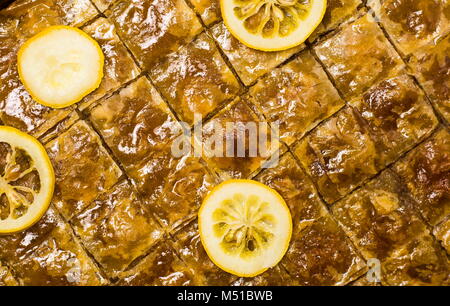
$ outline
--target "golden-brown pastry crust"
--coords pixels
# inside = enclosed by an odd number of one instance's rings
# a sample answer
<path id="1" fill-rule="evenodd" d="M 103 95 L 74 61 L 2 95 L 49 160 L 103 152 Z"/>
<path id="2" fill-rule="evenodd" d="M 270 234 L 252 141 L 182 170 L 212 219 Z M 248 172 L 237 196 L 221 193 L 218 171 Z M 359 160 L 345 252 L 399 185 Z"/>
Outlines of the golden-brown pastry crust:
<path id="1" fill-rule="evenodd" d="M 433 225 L 437 224 L 450 214 L 450 192 L 449 188 L 450 182 L 450 134 L 446 129 L 442 129 L 435 134 L 430 139 L 423 143 L 413 150 L 404 158 L 394 165 L 394 169 L 404 181 L 417 203 L 417 207 L 425 219 Z"/>
<path id="2" fill-rule="evenodd" d="M 189 7 L 184 0 L 124 0 L 117 3 L 106 12 L 107 16 L 115 25 L 119 35 L 134 55 L 141 66 L 145 70 L 150 70 L 163 57 L 172 52 L 177 50 L 180 46 L 190 42 L 202 30 L 200 22 L 193 11 Z"/>
<path id="3" fill-rule="evenodd" d="M 84 31 L 98 42 L 103 52 L 105 58 L 104 75 L 102 81 L 97 89 L 85 97 L 83 99 L 79 104 L 80 109 L 84 109 L 86 108 L 106 94 L 117 89 L 124 84 L 137 77 L 140 72 L 132 57 L 117 35 L 115 26 L 105 18 L 101 17 L 81 29 Z"/>
<path id="4" fill-rule="evenodd" d="M 189 286 L 194 285 L 194 271 L 191 270 L 179 259 L 170 243 L 162 242 L 154 247 L 148 255 L 137 265 L 131 269 L 120 274 L 120 280 L 116 285 L 123 286 Z"/>
<path id="5" fill-rule="evenodd" d="M 265 52 L 251 49 L 238 41 L 227 29 L 224 23 L 219 23 L 211 29 L 212 34 L 220 47 L 226 56 L 244 84 L 248 86 L 252 84 L 259 77 L 265 74 L 288 59 L 289 57 L 303 49 L 305 45 L 301 45 L 288 50 L 275 52 Z"/>
<path id="6" fill-rule="evenodd" d="M 345 108 L 323 123 L 302 140 L 296 148 L 295 153 L 309 174 L 317 184 L 319 191 L 327 202 L 332 203 L 345 195 L 355 188 L 359 186 L 366 180 L 375 175 L 379 169 L 380 152 L 369 132 L 366 124 L 352 108 Z"/>
<path id="7" fill-rule="evenodd" d="M 244 127 L 235 124 L 233 129 L 227 129 L 227 123 L 252 124 L 258 128 L 258 125 L 261 121 L 246 101 L 249 97 L 238 98 L 224 108 L 217 114 L 206 124 L 204 124 L 202 135 L 197 135 L 203 138 L 196 137 L 197 144 L 209 140 L 220 131 L 223 139 L 222 143 L 223 149 L 220 153 L 222 156 L 217 156 L 208 149 L 215 149 L 215 146 L 211 148 L 203 147 L 203 157 L 211 168 L 224 180 L 234 178 L 238 179 L 250 178 L 256 171 L 262 167 L 264 162 L 270 158 L 259 154 L 251 155 L 249 138 L 255 136 L 254 133 L 250 133 L 246 132 L 241 143 L 246 145 L 243 156 L 239 156 L 238 151 L 238 131 L 243 131 Z M 266 149 L 272 153 L 280 149 L 280 144 L 277 139 L 271 140 L 271 127 L 267 126 L 264 130 L 264 125 L 262 129 L 255 137 L 264 137 L 261 135 L 267 135 Z M 227 152 L 231 150 L 231 143 L 235 143 L 233 152 Z"/>
<path id="8" fill-rule="evenodd" d="M 154 218 L 149 208 L 142 203 L 131 185 L 126 181 L 122 181 L 115 186 L 107 193 L 99 197 L 84 211 L 72 219 L 71 222 L 75 231 L 81 239 L 85 247 L 95 258 L 99 262 L 103 269 L 108 275 L 113 277 L 126 268 L 134 260 L 143 254 L 163 236 L 163 231 Z"/>
<path id="9" fill-rule="evenodd" d="M 345 104 L 328 78 L 325 72 L 321 66 L 314 58 L 309 51 L 303 51 L 297 58 L 280 68 L 274 69 L 261 79 L 250 89 L 250 93 L 254 100 L 260 108 L 265 116 L 269 121 L 278 123 L 280 127 L 280 140 L 284 141 L 287 145 L 291 145 L 297 140 L 303 137 L 305 133 L 314 128 L 317 124 L 330 116 L 340 109 Z"/>
<path id="10" fill-rule="evenodd" d="M 347 197 L 338 202 L 332 206 L 332 213 L 343 226 L 348 235 L 366 260 L 373 258 L 383 260 L 398 248 L 428 229 L 414 210 L 414 202 L 396 176 L 389 170 L 385 170 L 382 174 Z"/>
<path id="11" fill-rule="evenodd" d="M 428 234 L 424 235 L 413 240 L 399 249 L 386 260 L 382 266 L 382 285 L 398 286 L 400 285 L 407 286 L 428 286 L 433 285 L 448 286 L 450 283 L 450 270 L 448 258 L 432 236 Z"/>
<path id="12" fill-rule="evenodd" d="M 289 249 L 281 262 L 293 279 L 296 285 L 344 285 L 361 275 L 365 267 L 365 264 L 339 226 L 328 214 L 308 226 L 295 228 Z"/>
<path id="13" fill-rule="evenodd" d="M 37 245 L 33 247 L 10 263 L 16 274 L 22 281 L 24 285 L 46 286 L 53 285 L 51 286 L 100 285 L 106 285 L 107 281 L 102 275 L 97 267 L 83 249 L 72 233 L 70 227 L 65 222 L 60 222 L 56 228 L 42 241 Z"/>
<path id="14" fill-rule="evenodd" d="M 54 195 L 54 201 L 55 205 L 64 217 L 69 219 L 80 212 L 96 198 L 101 193 L 106 191 L 114 185 L 122 174 L 122 172 L 103 146 L 99 137 L 85 121 L 79 121 L 68 130 L 62 134 L 57 138 L 46 144 L 46 148 L 54 168 L 56 179 L 56 183 Z"/>
<path id="15" fill-rule="evenodd" d="M 151 78 L 157 88 L 164 96 L 175 111 L 182 120 L 190 124 L 194 123 L 194 114 L 200 115 L 204 119 L 223 102 L 231 99 L 240 92 L 240 85 L 235 77 L 224 61 L 216 47 L 213 40 L 206 34 L 201 34 L 195 41 L 177 51 L 165 58 L 163 62 L 154 68 L 150 73 Z"/>
<path id="16" fill-rule="evenodd" d="M 335 81 L 337 87 L 343 95 L 347 98 L 357 97 L 373 85 L 388 77 L 397 75 L 404 67 L 404 63 L 370 14 L 366 14 L 355 21 L 345 25 L 334 35 L 314 46 L 314 50 L 328 71 Z"/>
<path id="17" fill-rule="evenodd" d="M 226 286 L 236 279 L 236 276 L 223 271 L 212 262 L 205 251 L 201 242 L 199 233 L 197 220 L 195 220 L 188 225 L 178 230 L 174 237 L 175 242 L 174 245 L 175 249 L 180 257 L 193 272 L 194 270 L 194 285 L 211 286 Z"/>
<path id="18" fill-rule="evenodd" d="M 443 37 L 450 32 L 450 3 L 446 0 L 368 0 L 368 4 L 373 10 L 376 16 L 379 20 L 401 52 L 405 54 L 409 54 L 415 50 L 427 44 L 437 40 Z"/>
<path id="19" fill-rule="evenodd" d="M 92 110 L 90 118 L 139 191 L 143 195 L 146 202 L 157 215 L 162 224 L 172 229 L 195 215 L 203 195 L 215 184 L 215 180 L 197 157 L 189 156 L 191 152 L 178 157 L 172 156 L 172 145 L 181 132 L 181 127 L 159 95 L 146 78 L 143 77 L 129 85 L 114 95 L 101 101 L 99 105 Z"/>
<path id="20" fill-rule="evenodd" d="M 13 276 L 11 273 L 11 272 L 8 267 L 4 266 L 3 267 L 0 261 L 0 286 L 17 286 L 19 285 L 17 281 Z"/>
<path id="21" fill-rule="evenodd" d="M 198 13 L 206 26 L 210 25 L 215 22 L 221 20 L 220 1 L 218 0 L 189 0 L 194 7 L 197 13 Z"/>
<path id="22" fill-rule="evenodd" d="M 450 123 L 450 76 L 449 72 L 450 68 L 450 62 L 448 54 L 450 53 L 450 36 L 447 36 L 446 38 L 436 44 L 432 44 L 417 51 L 413 55 L 409 63 L 420 83 L 438 111 L 447 122 Z"/>

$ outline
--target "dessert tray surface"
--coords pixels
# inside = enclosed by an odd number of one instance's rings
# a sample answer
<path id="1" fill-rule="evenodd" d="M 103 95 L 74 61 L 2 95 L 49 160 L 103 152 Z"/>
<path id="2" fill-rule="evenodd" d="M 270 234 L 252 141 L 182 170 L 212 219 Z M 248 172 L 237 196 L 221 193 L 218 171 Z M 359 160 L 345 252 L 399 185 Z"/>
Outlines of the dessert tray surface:
<path id="1" fill-rule="evenodd" d="M 450 285 L 450 0 L 329 0 L 326 15 L 314 34 L 302 45 L 285 51 L 263 52 L 247 48 L 231 35 L 221 19 L 219 0 L 0 0 L 0 125 L 11 126 L 34 136 L 44 145 L 55 170 L 56 188 L 50 208 L 40 221 L 26 231 L 0 237 L 0 285 L 367 285 L 366 274 L 374 258 L 381 264 L 381 285 Z M 288 251 L 278 265 L 253 278 L 238 277 L 222 271 L 209 260 L 200 240 L 197 221 L 198 210 L 206 194 L 222 181 L 234 178 L 253 179 L 272 187 L 282 195 L 291 211 L 294 229 Z M 69 25 L 82 29 L 98 42 L 105 56 L 104 77 L 101 86 L 75 105 L 62 109 L 52 109 L 36 103 L 21 84 L 17 71 L 17 50 L 26 40 L 51 25 Z M 201 114 L 205 122 L 266 122 L 279 125 L 279 140 L 274 153 L 280 156 L 278 165 L 268 168 L 262 167 L 269 157 L 212 157 L 205 153 L 174 157 L 170 149 L 185 128 L 192 129 L 199 123 L 195 114 Z M 7 144 L 0 143 L 0 176 L 5 170 L 1 159 L 8 154 Z M 192 148 L 205 141 L 201 136 L 187 139 Z M 32 186 L 37 179 L 31 175 L 23 179 L 23 185 Z M 6 204 L 0 193 L 0 219 Z M 211 131 L 204 124 L 203 137 Z"/>

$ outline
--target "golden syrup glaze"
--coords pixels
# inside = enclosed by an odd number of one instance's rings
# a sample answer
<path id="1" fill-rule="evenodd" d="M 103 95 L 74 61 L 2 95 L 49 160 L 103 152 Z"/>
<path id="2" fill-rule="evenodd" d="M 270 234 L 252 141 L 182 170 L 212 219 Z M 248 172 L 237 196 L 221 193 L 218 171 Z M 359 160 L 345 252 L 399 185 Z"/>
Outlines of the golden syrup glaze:
<path id="1" fill-rule="evenodd" d="M 383 277 L 382 282 L 383 285 L 398 286 L 431 286 L 435 285 L 448 286 L 450 283 L 449 264 L 448 259 L 443 251 L 433 237 L 426 232 L 424 235 L 412 240 L 397 250 L 383 263 L 382 268 Z"/>
<path id="2" fill-rule="evenodd" d="M 196 12 L 200 15 L 201 18 L 205 25 L 210 25 L 215 22 L 221 20 L 220 1 L 221 0 L 189 0 L 194 7 Z"/>
<path id="3" fill-rule="evenodd" d="M 450 32 L 449 28 L 450 24 L 450 2 L 446 0 L 431 0 L 427 1 L 415 0 L 369 0 L 368 3 L 373 9 L 376 15 L 380 20 L 387 32 L 397 45 L 401 52 L 408 54 L 423 46 L 438 40 Z"/>
<path id="4" fill-rule="evenodd" d="M 8 268 L 9 267 L 3 266 L 1 265 L 1 261 L 0 264 L 0 286 L 17 286 L 19 285 L 17 281 L 13 276 Z"/>
<path id="5" fill-rule="evenodd" d="M 182 120 L 190 124 L 194 123 L 194 114 L 198 114 L 205 118 L 223 102 L 232 98 L 240 92 L 240 86 L 237 80 L 222 58 L 213 41 L 207 34 L 201 34 L 195 41 L 173 53 L 166 58 L 149 73 L 155 85 L 164 96 L 175 111 Z"/>
<path id="6" fill-rule="evenodd" d="M 41 31 L 47 27 L 55 25 L 64 25 L 79 26 L 95 17 L 98 13 L 94 6 L 87 0 L 68 0 L 64 1 L 48 0 L 20 0 L 15 2 L 2 12 L 0 19 L 1 37 L 0 62 L 2 78 L 0 85 L 0 117 L 4 123 L 14 127 L 38 137 L 67 116 L 73 108 L 54 110 L 39 104 L 32 99 L 20 81 L 17 71 L 16 58 L 18 49 L 25 40 Z"/>
<path id="7" fill-rule="evenodd" d="M 160 239 L 164 234 L 162 229 L 155 220 L 149 208 L 142 203 L 131 185 L 126 181 L 121 181 L 106 193 L 97 198 L 90 206 L 80 214 L 73 218 L 71 222 L 75 231 L 81 239 L 84 245 L 100 264 L 107 275 L 114 277 L 126 268 L 134 260 L 143 254 Z"/>
<path id="8" fill-rule="evenodd" d="M 334 29 L 340 24 L 346 21 L 355 15 L 357 11 L 358 7 L 362 5 L 362 0 L 327 0 L 327 9 L 323 19 L 321 23 L 316 30 L 309 39 L 311 43 L 321 35 Z"/>
<path id="9" fill-rule="evenodd" d="M 438 121 L 422 90 L 415 84 L 412 78 L 406 75 L 400 75 L 396 77 L 384 80 L 371 88 L 366 92 L 361 97 L 350 102 L 356 109 L 360 115 L 368 125 L 372 136 L 379 146 L 383 148 L 383 163 L 389 163 L 395 160 L 403 153 L 432 133 L 438 124 Z"/>
<path id="10" fill-rule="evenodd" d="M 345 25 L 335 34 L 314 46 L 314 50 L 334 80 L 337 87 L 344 96 L 349 99 L 360 95 L 373 85 L 391 76 L 395 76 L 404 68 L 404 64 L 400 57 L 384 35 L 382 31 L 370 14 L 367 14 L 350 23 Z"/>
<path id="11" fill-rule="evenodd" d="M 450 59 L 449 55 L 450 51 L 450 36 L 448 36 L 436 44 L 429 45 L 421 49 L 414 53 L 410 61 L 410 65 L 413 69 L 420 83 L 431 100 L 444 119 L 450 123 Z"/>
<path id="12" fill-rule="evenodd" d="M 211 286 L 226 286 L 236 279 L 236 276 L 223 271 L 214 264 L 209 258 L 201 242 L 200 237 L 197 220 L 195 220 L 186 226 L 179 229 L 174 235 L 174 247 L 177 253 L 190 269 L 194 270 L 194 281 L 196 285 Z"/>
<path id="13" fill-rule="evenodd" d="M 102 81 L 97 89 L 83 98 L 79 105 L 82 110 L 88 107 L 104 95 L 117 89 L 124 84 L 137 77 L 140 71 L 129 53 L 117 35 L 114 25 L 105 18 L 99 18 L 81 29 L 85 32 L 99 43 L 105 58 L 104 69 L 104 75 Z"/>
<path id="14" fill-rule="evenodd" d="M 177 50 L 180 46 L 190 42 L 202 30 L 200 22 L 193 11 L 189 7 L 184 0 L 125 0 L 117 3 L 106 12 L 107 17 L 115 24 L 119 35 L 137 59 L 141 67 L 145 70 L 150 70 L 162 58 L 168 54 Z"/>
<path id="15" fill-rule="evenodd" d="M 291 56 L 304 48 L 304 44 L 288 50 L 275 52 L 265 52 L 251 49 L 238 41 L 227 29 L 223 23 L 219 23 L 212 28 L 211 31 L 213 36 L 237 73 L 244 84 L 248 86 L 252 84 L 257 78 L 265 74 L 286 60 Z"/>
<path id="16" fill-rule="evenodd" d="M 243 156 L 238 156 L 238 147 L 237 143 L 238 135 L 238 131 L 242 130 L 240 127 L 235 125 L 233 129 L 227 131 L 226 127 L 228 123 L 232 123 L 237 122 L 241 124 L 245 124 L 250 122 L 258 124 L 261 121 L 248 104 L 248 96 L 236 99 L 218 113 L 207 123 L 203 125 L 202 135 L 197 135 L 203 138 L 196 137 L 197 143 L 205 142 L 209 138 L 214 136 L 217 132 L 215 127 L 223 134 L 221 156 L 216 156 L 210 152 L 209 148 L 203 147 L 203 157 L 211 168 L 224 180 L 234 178 L 248 178 L 253 173 L 261 167 L 268 157 L 263 157 L 260 153 L 255 156 L 250 156 L 249 143 L 250 133 L 246 132 L 243 138 L 245 138 L 245 146 Z M 266 148 L 272 152 L 276 150 L 281 149 L 279 141 L 275 139 L 271 141 L 271 133 L 269 125 L 265 132 L 267 141 Z M 235 143 L 234 152 L 230 152 L 233 157 L 227 157 L 227 142 L 229 147 L 231 143 Z M 262 133 L 257 137 L 263 137 Z M 216 150 L 215 145 L 211 149 Z"/>
<path id="17" fill-rule="evenodd" d="M 428 140 L 407 154 L 407 156 L 395 164 L 394 169 L 404 181 L 412 195 L 416 200 L 416 205 L 421 214 L 430 224 L 435 225 L 449 215 L 450 211 L 450 175 L 450 134 L 445 128 L 437 132 Z"/>
<path id="18" fill-rule="evenodd" d="M 266 118 L 271 122 L 277 122 L 280 126 L 280 139 L 290 146 L 297 140 L 303 137 L 305 133 L 311 130 L 320 122 L 332 115 L 344 105 L 344 101 L 340 97 L 338 93 L 329 80 L 325 72 L 309 51 L 304 51 L 295 59 L 282 67 L 271 71 L 263 78 L 258 81 L 250 90 L 250 94 L 261 109 Z"/>
<path id="19" fill-rule="evenodd" d="M 385 170 L 376 178 L 355 192 L 341 200 L 332 206 L 332 213 L 344 228 L 348 235 L 361 252 L 365 259 L 376 258 L 382 261 L 391 254 L 397 248 L 425 231 L 426 227 L 414 209 L 414 202 L 410 196 L 405 191 L 404 187 L 395 175 L 389 170 Z"/>
<path id="20" fill-rule="evenodd" d="M 272 168 L 265 169 L 258 174 L 255 179 L 275 190 L 282 196 L 289 208 L 293 219 L 293 227 L 302 226 L 320 218 L 325 212 L 325 207 L 316 191 L 312 182 L 297 163 L 291 153 L 288 152 L 282 156 L 278 165 Z"/>
<path id="21" fill-rule="evenodd" d="M 182 132 L 180 125 L 154 88 L 146 78 L 142 77 L 129 85 L 114 95 L 102 101 L 91 112 L 91 120 L 122 165 L 138 190 L 146 199 L 147 205 L 151 206 L 164 226 L 172 228 L 185 219 L 190 218 L 195 214 L 203 195 L 214 183 L 214 179 L 202 164 L 198 158 L 186 155 L 177 158 L 172 155 L 172 144 Z"/>
<path id="22" fill-rule="evenodd" d="M 11 265 L 15 272 L 22 281 L 24 285 L 37 286 L 56 285 L 63 286 L 90 285 L 106 285 L 107 281 L 102 275 L 96 266 L 85 252 L 74 236 L 68 224 L 60 222 L 56 228 L 42 241 L 27 252 L 14 260 Z"/>
<path id="23" fill-rule="evenodd" d="M 85 121 L 78 121 L 75 125 L 45 146 L 54 167 L 56 179 L 54 198 L 55 205 L 65 218 L 69 219 L 84 209 L 93 200 L 101 193 L 112 187 L 119 179 L 122 174 L 122 172 L 114 161 L 110 156 L 102 145 L 99 137 Z"/>
<path id="24" fill-rule="evenodd" d="M 450 217 L 447 217 L 444 221 L 434 227 L 433 233 L 436 238 L 446 250 L 447 254 L 450 254 Z"/>
<path id="25" fill-rule="evenodd" d="M 171 243 L 161 242 L 153 248 L 147 256 L 136 266 L 120 274 L 120 280 L 116 285 L 123 286 L 190 286 L 194 285 L 194 271 L 188 268 L 178 257 Z"/>
<path id="26" fill-rule="evenodd" d="M 316 129 L 306 137 L 300 141 L 299 145 L 295 148 L 295 153 L 313 179 L 318 185 L 319 190 L 327 202 L 331 203 L 337 200 L 358 186 L 365 180 L 373 176 L 378 172 L 379 168 L 378 162 L 381 155 L 375 143 L 372 139 L 368 131 L 365 123 L 358 118 L 358 114 L 351 108 L 345 108 L 334 116 L 324 122 Z"/>
<path id="27" fill-rule="evenodd" d="M 319 285 L 335 285 L 344 284 L 359 276 L 363 271 L 365 264 L 363 260 L 358 254 L 342 230 L 330 215 L 325 215 L 306 227 L 297 227 L 293 235 L 290 246 L 286 254 L 281 263 L 286 269 L 292 278 L 295 285 L 305 285 L 310 286 Z"/>

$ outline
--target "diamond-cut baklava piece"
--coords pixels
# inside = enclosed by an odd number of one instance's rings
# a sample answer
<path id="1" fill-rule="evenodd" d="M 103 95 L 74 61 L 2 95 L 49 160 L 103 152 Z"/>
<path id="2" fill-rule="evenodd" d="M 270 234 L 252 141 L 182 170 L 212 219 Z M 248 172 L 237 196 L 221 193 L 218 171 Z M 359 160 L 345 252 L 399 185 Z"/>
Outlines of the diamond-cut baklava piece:
<path id="1" fill-rule="evenodd" d="M 129 85 L 114 95 L 102 101 L 91 111 L 91 120 L 125 169 L 138 190 L 153 207 L 162 222 L 169 227 L 175 226 L 183 219 L 189 218 L 195 213 L 202 198 L 202 193 L 207 191 L 214 181 L 198 158 L 190 157 L 181 150 L 177 152 L 172 152 L 172 143 L 181 139 L 177 137 L 181 132 L 181 128 L 162 99 L 146 78 L 143 77 Z M 189 140 L 180 143 L 190 145 Z"/>
<path id="2" fill-rule="evenodd" d="M 203 21 L 207 26 L 221 19 L 221 17 L 220 0 L 189 0 L 192 4 L 194 7 L 196 11 L 201 17 Z"/>
<path id="3" fill-rule="evenodd" d="M 174 235 L 175 243 L 175 248 L 181 258 L 187 265 L 190 268 L 194 271 L 195 285 L 212 286 L 228 286 L 236 277 L 218 268 L 209 258 L 202 245 L 199 234 L 197 220 L 196 220 L 180 230 Z"/>
<path id="4" fill-rule="evenodd" d="M 19 285 L 18 283 L 11 273 L 11 271 L 6 267 L 1 265 L 3 264 L 0 261 L 0 286 L 15 286 Z"/>
<path id="5" fill-rule="evenodd" d="M 137 169 L 144 160 L 151 157 L 152 152 L 155 148 L 162 147 L 175 138 L 175 136 L 181 133 L 181 128 L 165 103 L 156 90 L 145 77 L 141 77 L 110 97 L 101 100 L 97 106 L 91 110 L 90 118 L 92 122 L 113 152 L 126 169 L 132 171 L 138 171 Z M 146 182 L 136 182 L 137 186 Z"/>
<path id="6" fill-rule="evenodd" d="M 435 0 L 368 0 L 368 5 L 374 10 L 375 14 L 380 20 L 387 33 L 391 36 L 401 52 L 408 54 L 420 47 L 437 40 L 450 32 L 450 5 L 449 1 Z"/>
<path id="7" fill-rule="evenodd" d="M 212 28 L 212 33 L 214 37 L 244 84 L 248 86 L 254 82 L 259 77 L 267 73 L 290 57 L 304 48 L 304 45 L 299 46 L 288 50 L 275 52 L 264 52 L 249 48 L 240 42 L 229 32 L 224 24 L 220 23 Z"/>
<path id="8" fill-rule="evenodd" d="M 282 196 L 289 208 L 293 221 L 293 227 L 302 226 L 302 224 L 307 224 L 321 217 L 325 213 L 325 208 L 316 191 L 311 181 L 296 162 L 291 153 L 285 153 L 280 159 L 279 163 L 274 167 L 263 170 L 255 179 L 276 190 Z"/>
<path id="9" fill-rule="evenodd" d="M 168 244 L 171 242 L 162 242 L 154 247 L 146 257 L 134 267 L 127 271 L 123 272 L 120 276 L 121 280 L 116 285 L 123 286 L 185 286 L 194 285 L 194 271 L 190 270 L 177 256 L 173 248 Z"/>
<path id="10" fill-rule="evenodd" d="M 222 58 L 213 41 L 207 34 L 203 34 L 193 42 L 168 56 L 161 64 L 152 69 L 150 75 L 155 85 L 163 94 L 180 118 L 190 124 L 194 123 L 194 113 L 204 118 L 222 102 L 235 96 L 240 90 L 240 86 L 237 80 Z"/>
<path id="11" fill-rule="evenodd" d="M 47 151 L 54 167 L 56 179 L 54 198 L 55 205 L 65 218 L 69 219 L 74 215 L 82 210 L 88 205 L 101 193 L 107 190 L 117 182 L 122 173 L 103 146 L 99 137 L 85 121 L 79 121 L 67 131 L 46 145 Z"/>
<path id="12" fill-rule="evenodd" d="M 418 208 L 426 220 L 433 225 L 438 223 L 450 214 L 450 134 L 446 129 L 442 129 L 435 134 L 432 138 L 421 144 L 413 150 L 403 159 L 396 164 L 394 169 L 402 178 L 413 196 L 416 200 Z"/>
<path id="13" fill-rule="evenodd" d="M 106 280 L 102 277 L 100 272 L 96 266 L 85 252 L 72 233 L 70 227 L 66 224 L 61 222 L 48 236 L 45 240 L 29 249 L 26 253 L 17 257 L 11 265 L 16 274 L 22 281 L 24 285 L 46 286 L 77 285 L 102 285 L 106 284 Z"/>
<path id="14" fill-rule="evenodd" d="M 30 37 L 50 26 L 59 25 L 80 26 L 93 19 L 98 13 L 93 4 L 88 0 L 16 0 L 12 4 L 2 11 L 2 15 L 13 17 L 20 19 L 20 34 L 26 37 Z"/>
<path id="15" fill-rule="evenodd" d="M 327 0 L 327 7 L 326 12 L 321 23 L 316 30 L 309 39 L 311 41 L 315 40 L 318 36 L 322 34 L 332 30 L 342 23 L 349 19 L 350 17 L 354 16 L 356 12 L 358 7 L 362 4 L 361 0 Z"/>
<path id="16" fill-rule="evenodd" d="M 414 53 L 411 59 L 410 64 L 415 72 L 415 74 L 429 97 L 443 117 L 450 123 L 450 60 L 449 56 L 450 52 L 450 35 L 436 45 L 432 45 L 425 47 Z"/>
<path id="17" fill-rule="evenodd" d="M 438 123 L 433 111 L 421 89 L 416 86 L 412 78 L 405 75 L 385 80 L 370 89 L 361 97 L 351 102 L 368 124 L 369 128 L 383 150 L 386 159 L 385 164 L 393 161 L 406 151 L 429 135 L 434 130 Z"/>
<path id="18" fill-rule="evenodd" d="M 176 50 L 182 45 L 190 42 L 202 30 L 200 22 L 193 11 L 189 7 L 184 0 L 124 0 L 117 3 L 109 10 L 106 13 L 109 18 L 115 25 L 119 35 L 134 55 L 143 69 L 150 70 L 162 58 L 168 54 Z"/>
<path id="19" fill-rule="evenodd" d="M 333 114 L 344 105 L 344 101 L 341 99 L 319 63 L 314 58 L 309 51 L 304 51 L 294 60 L 282 67 L 272 71 L 266 76 L 260 80 L 250 89 L 250 93 L 268 120 L 279 124 L 280 132 L 280 139 L 289 145 L 302 137 L 307 132 L 313 128 L 320 122 Z"/>
<path id="20" fill-rule="evenodd" d="M 115 90 L 125 83 L 135 78 L 139 73 L 139 69 L 134 62 L 130 54 L 117 35 L 114 25 L 104 18 L 99 18 L 82 29 L 98 42 L 102 50 L 105 57 L 104 76 L 100 84 L 99 88 L 84 98 L 81 103 L 80 108 L 84 109 L 103 96 L 107 93 Z"/>
<path id="21" fill-rule="evenodd" d="M 351 23 L 344 25 L 336 34 L 315 46 L 314 49 L 318 56 L 334 79 L 338 88 L 346 98 L 358 96 L 374 84 L 390 76 L 395 76 L 398 72 L 404 68 L 404 64 L 394 48 L 385 37 L 383 33 L 371 15 L 367 14 Z"/>
<path id="22" fill-rule="evenodd" d="M 365 259 L 376 258 L 383 261 L 393 251 L 426 230 L 426 227 L 414 210 L 413 200 L 409 197 L 403 185 L 390 170 L 386 170 L 379 176 L 361 188 L 332 206 L 332 213 L 344 228 L 347 234 L 352 240 Z"/>
<path id="23" fill-rule="evenodd" d="M 285 256 L 282 260 L 282 264 L 293 278 L 297 285 L 343 285 L 351 281 L 360 275 L 365 266 L 364 262 L 359 256 L 342 230 L 334 220 L 328 215 L 324 215 L 323 217 L 306 226 L 298 226 L 294 228 L 290 246 Z"/>
<path id="24" fill-rule="evenodd" d="M 35 224 L 25 231 L 8 235 L 0 236 L 0 258 L 6 262 L 14 262 L 17 258 L 25 253 L 45 239 L 52 230 L 56 228 L 58 224 L 62 221 L 52 204 L 44 216 Z"/>
<path id="25" fill-rule="evenodd" d="M 240 278 L 230 284 L 233 286 L 290 286 L 297 285 L 293 278 L 289 275 L 283 267 L 279 263 L 279 265 L 269 269 L 265 272 L 255 277 L 251 278 Z"/>
<path id="26" fill-rule="evenodd" d="M 382 281 L 383 285 L 397 286 L 401 285 L 406 286 L 442 285 L 446 286 L 450 286 L 450 267 L 448 259 L 443 251 L 431 235 L 426 234 L 413 240 L 397 250 L 382 264 Z"/>
<path id="27" fill-rule="evenodd" d="M 214 116 L 211 121 L 203 125 L 202 133 L 195 138 L 196 144 L 203 146 L 203 156 L 212 169 L 224 180 L 232 178 L 248 178 L 278 151 L 280 144 L 277 138 L 272 139 L 271 127 L 267 124 L 264 124 L 258 117 L 243 98 L 238 98 Z"/>
<path id="28" fill-rule="evenodd" d="M 437 239 L 441 242 L 442 246 L 446 249 L 447 252 L 450 256 L 450 217 L 449 215 L 446 219 L 434 228 L 433 233 Z"/>
<path id="29" fill-rule="evenodd" d="M 71 222 L 75 230 L 80 237 L 84 245 L 100 264 L 108 275 L 113 276 L 125 269 L 133 260 L 142 255 L 163 236 L 163 231 L 156 222 L 148 208 L 139 201 L 136 194 L 133 189 L 127 181 L 122 181 L 105 194 L 96 199 L 87 209 L 77 216 L 73 218 Z"/>
<path id="30" fill-rule="evenodd" d="M 309 174 L 317 184 L 319 191 L 327 202 L 332 203 L 348 193 L 355 188 L 361 185 L 362 182 L 376 174 L 380 168 L 379 164 L 380 154 L 376 145 L 369 133 L 366 124 L 359 118 L 357 113 L 351 108 L 345 108 L 339 112 L 334 116 L 321 124 L 299 143 L 295 150 L 296 154 Z"/>

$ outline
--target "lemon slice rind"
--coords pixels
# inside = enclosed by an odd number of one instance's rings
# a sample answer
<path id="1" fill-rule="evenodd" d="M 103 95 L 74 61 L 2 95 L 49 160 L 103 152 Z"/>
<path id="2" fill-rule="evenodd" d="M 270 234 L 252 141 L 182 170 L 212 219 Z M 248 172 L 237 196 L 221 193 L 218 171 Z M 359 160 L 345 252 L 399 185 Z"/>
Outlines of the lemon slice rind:
<path id="1" fill-rule="evenodd" d="M 200 238 L 207 254 L 214 264 L 226 272 L 242 277 L 253 277 L 258 275 L 273 267 L 279 263 L 288 249 L 292 233 L 292 220 L 289 209 L 284 200 L 277 192 L 263 184 L 252 180 L 229 180 L 215 187 L 208 195 L 205 199 L 199 211 L 198 218 Z M 255 257 L 247 258 L 242 258 L 233 254 L 227 254 L 220 246 L 222 239 L 215 234 L 213 229 L 214 223 L 212 216 L 215 210 L 220 208 L 222 202 L 235 193 L 243 193 L 249 195 L 258 195 L 259 198 L 270 204 L 266 213 L 270 214 L 275 217 L 277 226 L 271 229 L 273 234 L 274 240 L 261 254 Z"/>
<path id="2" fill-rule="evenodd" d="M 98 43 L 84 31 L 74 27 L 60 25 L 49 27 L 27 40 L 19 49 L 17 63 L 19 76 L 25 88 L 35 101 L 45 106 L 58 109 L 70 106 L 80 101 L 87 95 L 99 87 L 104 73 L 104 54 Z"/>
<path id="3" fill-rule="evenodd" d="M 30 227 L 40 220 L 47 210 L 50 204 L 54 192 L 55 178 L 54 171 L 50 160 L 44 148 L 40 142 L 33 137 L 14 128 L 5 126 L 0 126 L 0 143 L 6 143 L 12 147 L 25 151 L 31 157 L 35 169 L 39 175 L 40 183 L 40 190 L 36 194 L 33 201 L 24 215 L 16 219 L 10 216 L 4 220 L 0 220 L 0 235 L 15 233 L 26 229 Z M 9 186 L 2 186 L 0 180 L 0 192 L 3 192 Z"/>
<path id="4" fill-rule="evenodd" d="M 262 51 L 271 52 L 287 50 L 297 46 L 306 41 L 320 24 L 326 12 L 327 4 L 327 0 L 311 0 L 313 3 L 307 19 L 300 21 L 298 26 L 295 31 L 294 31 L 287 36 L 278 36 L 271 38 L 265 38 L 258 34 L 252 34 L 245 28 L 244 23 L 234 12 L 235 5 L 233 0 L 220 0 L 221 10 L 224 22 L 224 23 L 232 35 L 245 45 L 250 48 Z"/>

